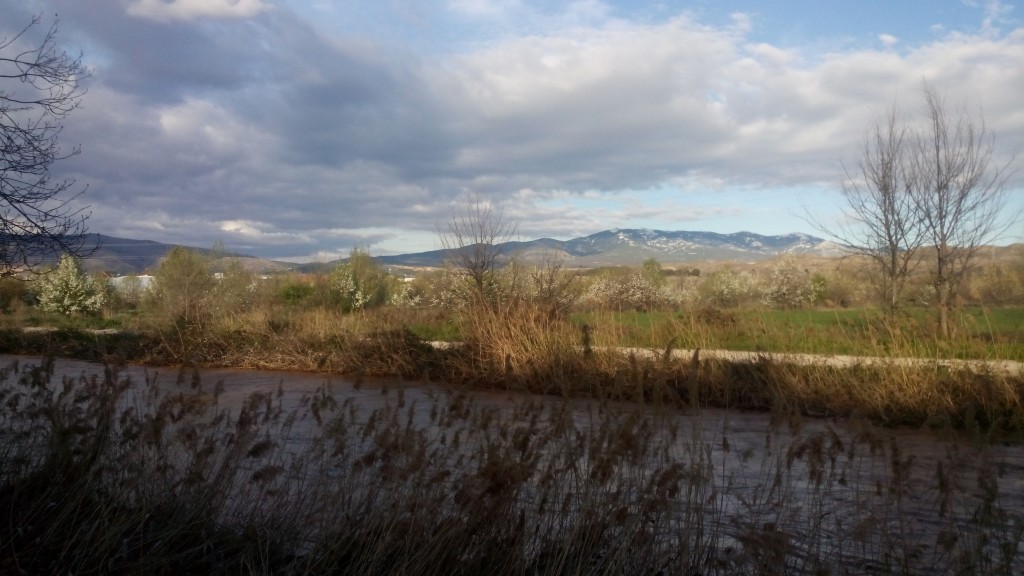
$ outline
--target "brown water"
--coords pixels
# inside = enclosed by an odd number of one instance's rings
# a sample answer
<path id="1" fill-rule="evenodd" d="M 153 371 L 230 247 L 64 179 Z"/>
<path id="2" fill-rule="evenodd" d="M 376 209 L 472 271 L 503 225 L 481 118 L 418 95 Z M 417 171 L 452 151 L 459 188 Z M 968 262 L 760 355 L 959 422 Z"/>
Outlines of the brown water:
<path id="1" fill-rule="evenodd" d="M 859 421 L 783 418 L 769 414 L 706 409 L 696 413 L 653 407 L 641 408 L 660 427 L 655 436 L 662 444 L 673 429 L 682 436 L 673 457 L 692 462 L 694 458 L 706 458 L 714 467 L 715 494 L 725 535 L 719 547 L 725 561 L 736 563 L 752 523 L 768 533 L 785 524 L 789 530 L 806 534 L 817 532 L 818 546 L 843 537 L 839 530 L 863 531 L 857 539 L 874 555 L 879 548 L 871 543 L 873 532 L 896 530 L 907 541 L 906 548 L 934 555 L 940 535 L 954 528 L 960 540 L 974 536 L 974 525 L 938 512 L 941 493 L 935 488 L 938 467 L 951 477 L 949 503 L 954 513 L 969 518 L 984 508 L 991 490 L 978 471 L 990 470 L 999 494 L 995 504 L 1007 529 L 1024 525 L 1024 446 L 1013 444 L 985 444 L 964 438 L 943 438 L 930 431 L 882 428 Z M 202 368 L 196 372 L 205 388 L 222 387 L 217 406 L 230 410 L 240 410 L 246 398 L 257 392 L 278 397 L 284 410 L 301 409 L 305 397 L 327 390 L 340 402 L 348 402 L 357 418 L 367 418 L 376 409 L 400 402 L 420 408 L 409 412 L 417 427 L 433 426 L 429 407 L 448 392 L 442 385 L 381 379 L 358 382 L 334 375 Z M 525 401 L 548 411 L 568 406 L 579 429 L 607 422 L 594 416 L 599 411 L 637 411 L 636 404 L 600 404 L 594 401 L 536 397 L 505 392 L 471 392 L 468 397 L 477 405 L 490 406 L 508 418 Z M 155 382 L 162 388 L 187 387 L 193 376 L 193 369 L 127 367 L 120 374 L 136 383 Z M 102 365 L 60 358 L 56 365 L 55 377 L 102 374 Z M 872 558 L 852 557 L 838 562 L 854 572 L 871 572 Z M 0 355 L 0 366 L 39 363 L 39 358 Z M 314 427 L 309 420 L 292 441 L 311 438 Z M 780 500 L 771 493 L 782 475 L 784 510 L 780 510 Z M 1024 569 L 1024 551 L 1013 552 L 1015 565 Z M 833 454 L 814 459 L 815 452 Z M 894 475 L 902 479 L 894 489 Z"/>

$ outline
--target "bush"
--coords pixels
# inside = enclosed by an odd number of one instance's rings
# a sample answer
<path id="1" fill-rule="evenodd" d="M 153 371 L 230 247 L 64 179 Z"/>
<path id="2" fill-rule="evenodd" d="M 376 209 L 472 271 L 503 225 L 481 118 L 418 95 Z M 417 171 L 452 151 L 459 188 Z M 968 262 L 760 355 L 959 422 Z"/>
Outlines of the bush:
<path id="1" fill-rule="evenodd" d="M 796 308 L 813 303 L 824 290 L 824 285 L 820 283 L 816 285 L 814 280 L 806 270 L 800 268 L 792 258 L 783 258 L 776 263 L 761 289 L 761 298 L 764 305 L 782 308 Z"/>
<path id="2" fill-rule="evenodd" d="M 580 282 L 580 273 L 576 270 L 568 270 L 562 261 L 556 260 L 549 260 L 540 265 L 527 267 L 524 275 L 526 285 L 521 291 L 520 298 L 536 306 L 542 310 L 546 310 L 549 317 L 563 317 L 569 313 L 580 299 L 582 294 L 582 290 Z"/>
<path id="3" fill-rule="evenodd" d="M 180 247 L 174 247 L 167 255 L 161 264 L 147 293 L 145 299 L 148 308 L 164 318 L 182 322 L 185 326 L 197 326 L 206 322 L 210 314 L 210 297 L 214 289 L 215 281 L 208 258 L 195 251 Z"/>
<path id="4" fill-rule="evenodd" d="M 984 268 L 974 279 L 974 291 L 977 297 L 983 304 L 994 305 L 1018 304 L 1024 300 L 1024 267 L 1015 268 L 997 265 L 991 265 Z"/>
<path id="5" fill-rule="evenodd" d="M 255 306 L 259 281 L 255 275 L 248 271 L 236 260 L 229 260 L 223 267 L 223 271 L 214 274 L 215 283 L 212 297 L 214 314 L 220 317 L 249 310 Z"/>
<path id="6" fill-rule="evenodd" d="M 16 301 L 22 302 L 27 293 L 24 281 L 16 278 L 0 277 L 0 311 L 9 312 Z"/>
<path id="7" fill-rule="evenodd" d="M 748 272 L 736 272 L 728 268 L 709 274 L 698 286 L 698 292 L 705 305 L 718 308 L 734 308 L 747 301 L 755 291 L 756 281 Z"/>
<path id="8" fill-rule="evenodd" d="M 430 275 L 427 279 L 429 290 L 429 301 L 432 306 L 448 310 L 456 310 L 471 301 L 472 297 L 471 285 L 464 276 L 451 267 L 446 267 L 441 270 Z"/>
<path id="9" fill-rule="evenodd" d="M 38 281 L 38 307 L 44 311 L 69 315 L 98 312 L 104 303 L 104 292 L 101 287 L 82 271 L 79 260 L 73 256 L 63 255 L 55 269 L 49 272 Z"/>
<path id="10" fill-rule="evenodd" d="M 678 306 L 685 298 L 685 294 L 667 283 L 655 260 L 649 260 L 641 270 L 622 273 L 615 271 L 603 274 L 591 282 L 583 292 L 580 301 L 589 307 L 619 310 L 645 311 Z"/>
<path id="11" fill-rule="evenodd" d="M 330 284 L 333 295 L 337 298 L 342 310 L 348 312 L 377 307 L 388 302 L 388 275 L 372 259 L 369 253 L 363 250 L 353 249 L 350 254 L 348 261 L 337 266 L 330 274 Z"/>
<path id="12" fill-rule="evenodd" d="M 281 287 L 278 291 L 279 298 L 286 304 L 290 306 L 298 306 L 303 304 L 312 299 L 316 292 L 315 286 L 311 284 L 303 282 L 288 282 Z"/>
<path id="13" fill-rule="evenodd" d="M 144 278 L 137 276 L 131 275 L 108 279 L 106 286 L 106 307 L 112 311 L 121 310 L 134 310 L 140 306 L 148 288 L 148 277 Z"/>

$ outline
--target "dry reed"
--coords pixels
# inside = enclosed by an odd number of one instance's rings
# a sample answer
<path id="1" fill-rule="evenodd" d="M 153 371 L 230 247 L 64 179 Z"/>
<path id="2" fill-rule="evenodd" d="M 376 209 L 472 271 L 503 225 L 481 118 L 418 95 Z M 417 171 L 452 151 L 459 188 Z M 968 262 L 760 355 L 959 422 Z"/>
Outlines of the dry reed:
<path id="1" fill-rule="evenodd" d="M 236 412 L 220 406 L 220 386 L 209 389 L 195 370 L 183 369 L 174 383 L 130 382 L 112 366 L 102 375 L 51 381 L 52 363 L 36 367 L 12 365 L 3 370 L 0 386 L 0 510 L 0 569 L 14 573 L 473 574 L 705 574 L 1018 573 L 1024 566 L 1020 545 L 1024 523 L 1019 505 L 1002 487 L 1013 479 L 1002 450 L 981 442 L 950 443 L 946 456 L 928 460 L 868 424 L 832 426 L 802 421 L 796 406 L 780 403 L 759 447 L 733 436 L 727 411 L 720 423 L 670 408 L 604 401 L 580 403 L 533 399 L 502 405 L 477 402 L 465 390 L 380 388 L 381 398 L 335 395 L 327 386 L 289 407 L 282 391 L 251 395 Z"/>

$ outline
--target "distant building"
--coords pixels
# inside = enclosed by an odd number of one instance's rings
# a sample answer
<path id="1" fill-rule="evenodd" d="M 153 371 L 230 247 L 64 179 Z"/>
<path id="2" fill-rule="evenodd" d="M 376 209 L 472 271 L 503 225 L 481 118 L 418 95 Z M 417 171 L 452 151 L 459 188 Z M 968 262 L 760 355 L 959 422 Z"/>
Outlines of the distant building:
<path id="1" fill-rule="evenodd" d="M 109 279 L 110 284 L 116 289 L 123 293 L 140 292 L 148 289 L 152 284 L 154 277 L 150 275 L 129 275 L 123 276 L 113 277 Z"/>

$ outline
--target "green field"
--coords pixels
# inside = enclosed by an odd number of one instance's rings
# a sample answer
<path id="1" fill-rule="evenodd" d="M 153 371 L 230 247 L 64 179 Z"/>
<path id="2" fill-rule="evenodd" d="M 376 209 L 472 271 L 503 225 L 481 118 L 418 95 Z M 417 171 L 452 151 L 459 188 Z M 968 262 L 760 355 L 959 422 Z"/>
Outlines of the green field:
<path id="1" fill-rule="evenodd" d="M 933 311 L 923 309 L 908 310 L 899 320 L 897 329 L 889 327 L 877 311 L 869 309 L 808 309 L 778 310 L 764 309 L 706 310 L 671 312 L 596 312 L 574 314 L 573 323 L 592 326 L 596 345 L 664 348 L 670 345 L 677 348 L 697 348 L 753 351 L 886 356 L 891 355 L 957 358 L 1024 360 L 1024 307 L 964 308 L 955 317 L 955 334 L 946 341 L 936 336 Z"/>

